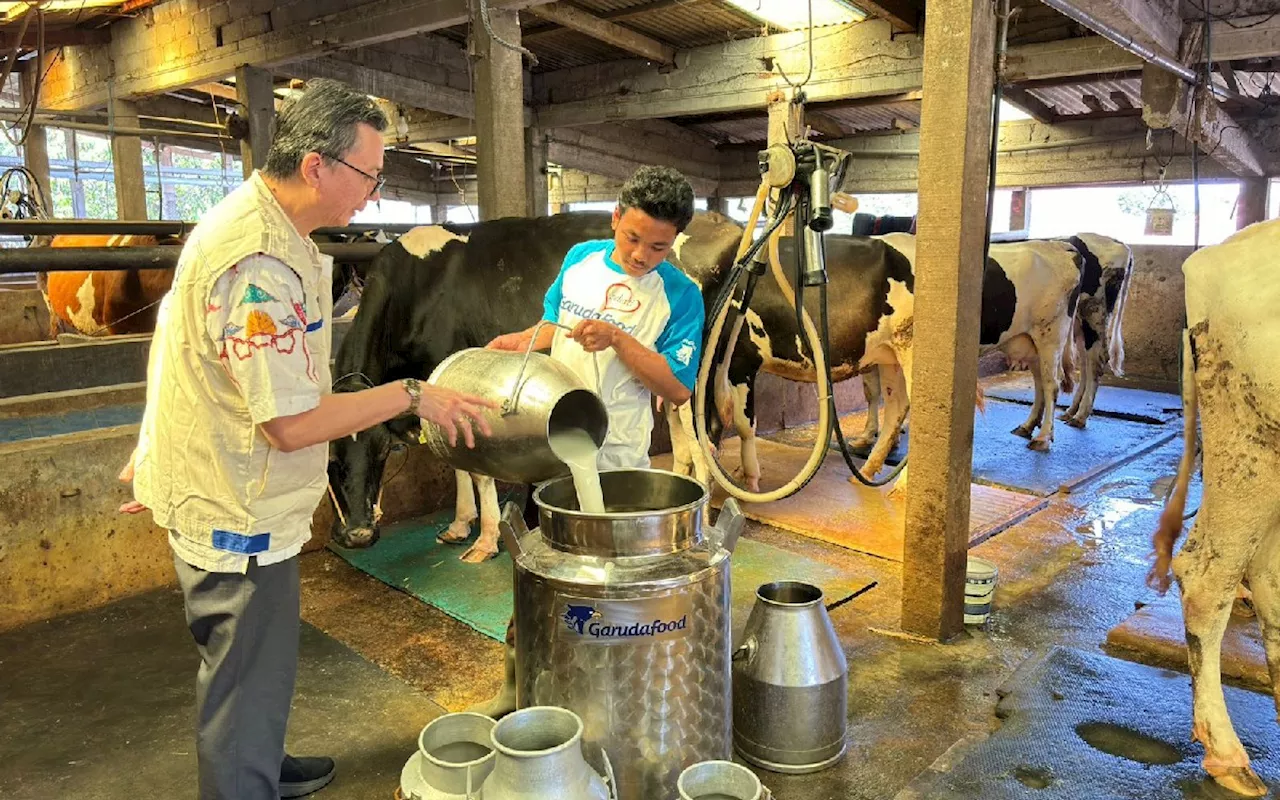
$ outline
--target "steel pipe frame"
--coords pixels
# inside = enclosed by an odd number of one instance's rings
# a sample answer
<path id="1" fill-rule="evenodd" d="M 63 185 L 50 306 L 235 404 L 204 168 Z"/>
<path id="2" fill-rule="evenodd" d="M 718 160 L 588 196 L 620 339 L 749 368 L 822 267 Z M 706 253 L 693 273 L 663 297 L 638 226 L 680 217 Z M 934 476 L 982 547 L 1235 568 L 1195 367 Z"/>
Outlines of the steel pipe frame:
<path id="1" fill-rule="evenodd" d="M 184 236 L 194 228 L 197 223 L 186 221 L 137 221 L 56 219 L 52 220 L 0 220 L 0 235 L 16 235 L 33 236 L 67 234 L 94 235 L 125 235 Z M 390 234 L 403 234 L 419 225 L 399 223 L 382 225 L 376 224 L 359 224 L 344 226 L 317 228 L 312 236 L 359 235 L 372 232 L 384 232 Z"/>
<path id="2" fill-rule="evenodd" d="M 19 274 L 36 272 L 91 271 L 112 271 L 134 269 L 171 269 L 175 267 L 181 250 L 179 246 L 156 246 L 152 247 L 111 247 L 65 248 L 32 247 L 24 248 L 0 248 L 0 275 Z M 361 242 L 336 244 L 325 243 L 317 245 L 322 253 L 333 256 L 337 263 L 366 263 L 372 261 L 385 245 Z"/>

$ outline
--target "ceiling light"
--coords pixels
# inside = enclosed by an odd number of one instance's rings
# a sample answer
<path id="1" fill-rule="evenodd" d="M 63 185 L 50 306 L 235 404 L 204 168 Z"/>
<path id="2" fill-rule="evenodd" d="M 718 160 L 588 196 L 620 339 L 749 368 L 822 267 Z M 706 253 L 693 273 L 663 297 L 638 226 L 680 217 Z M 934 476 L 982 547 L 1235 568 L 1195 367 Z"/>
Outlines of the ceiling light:
<path id="1" fill-rule="evenodd" d="M 809 3 L 796 0 L 727 0 L 730 4 L 774 27 L 790 30 L 803 29 L 809 27 Z M 854 23 L 865 19 L 866 13 L 843 0 L 810 0 L 812 4 L 812 18 L 814 27 Z"/>

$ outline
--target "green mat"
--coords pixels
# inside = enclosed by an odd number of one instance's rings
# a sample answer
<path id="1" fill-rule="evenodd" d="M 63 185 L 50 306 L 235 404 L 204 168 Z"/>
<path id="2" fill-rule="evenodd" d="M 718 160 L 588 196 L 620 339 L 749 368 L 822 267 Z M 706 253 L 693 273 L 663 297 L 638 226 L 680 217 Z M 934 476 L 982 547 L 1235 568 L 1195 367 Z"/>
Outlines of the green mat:
<path id="1" fill-rule="evenodd" d="M 449 509 L 428 517 L 387 527 L 375 547 L 364 549 L 346 549 L 331 545 L 330 549 L 356 568 L 398 590 L 404 591 L 495 640 L 503 641 L 512 608 L 512 568 L 509 554 L 502 547 L 498 556 L 481 564 L 468 564 L 459 560 L 467 545 L 438 544 L 435 537 L 450 524 L 454 512 Z M 732 600 L 735 621 L 753 605 L 757 587 L 774 580 L 801 580 L 822 587 L 828 603 L 841 599 L 862 586 L 838 568 L 755 541 L 741 539 L 732 558 Z"/>

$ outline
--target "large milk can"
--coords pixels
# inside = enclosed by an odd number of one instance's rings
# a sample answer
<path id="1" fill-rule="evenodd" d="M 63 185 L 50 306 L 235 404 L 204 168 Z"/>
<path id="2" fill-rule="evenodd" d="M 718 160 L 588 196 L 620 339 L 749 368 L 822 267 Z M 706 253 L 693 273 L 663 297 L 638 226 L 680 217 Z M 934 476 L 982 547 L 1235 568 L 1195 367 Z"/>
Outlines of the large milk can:
<path id="1" fill-rule="evenodd" d="M 605 771 L 605 752 L 615 774 L 619 800 L 649 800 L 676 797 L 680 771 L 695 762 L 729 758 L 731 750 L 729 556 L 744 523 L 733 500 L 727 501 L 715 527 L 702 528 L 708 496 L 704 486 L 690 478 L 658 470 L 616 470 L 600 473 L 607 514 L 580 513 L 572 479 L 551 480 L 534 492 L 541 528 L 526 533 L 518 509 L 509 505 L 501 527 L 514 559 L 517 697 L 519 707 L 554 705 L 574 710 L 584 721 L 584 753 L 594 769 Z"/>
<path id="2" fill-rule="evenodd" d="M 483 397 L 500 405 L 485 414 L 492 431 L 492 436 L 475 436 L 475 448 L 468 448 L 460 434 L 451 446 L 442 428 L 425 424 L 422 429 L 422 441 L 433 454 L 455 468 L 514 483 L 534 483 L 570 473 L 567 466 L 551 449 L 550 440 L 559 431 L 572 428 L 585 429 L 597 446 L 602 445 L 608 430 L 608 414 L 600 398 L 571 369 L 541 353 L 522 353 L 471 348 L 454 353 L 440 363 L 428 378 L 428 383 Z"/>

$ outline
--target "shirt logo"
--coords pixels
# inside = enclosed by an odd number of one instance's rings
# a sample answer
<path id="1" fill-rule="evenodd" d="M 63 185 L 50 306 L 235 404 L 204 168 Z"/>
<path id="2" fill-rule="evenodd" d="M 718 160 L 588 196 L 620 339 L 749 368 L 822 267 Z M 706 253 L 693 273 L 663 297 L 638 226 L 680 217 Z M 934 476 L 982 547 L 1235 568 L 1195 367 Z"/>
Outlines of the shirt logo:
<path id="1" fill-rule="evenodd" d="M 631 287 L 624 283 L 616 283 L 606 288 L 605 299 L 600 311 L 617 311 L 621 313 L 632 313 L 640 309 L 641 303 L 635 296 Z"/>
<path id="2" fill-rule="evenodd" d="M 675 358 L 683 365 L 687 367 L 690 363 L 696 348 L 695 343 L 688 339 L 684 339 L 675 352 Z"/>

